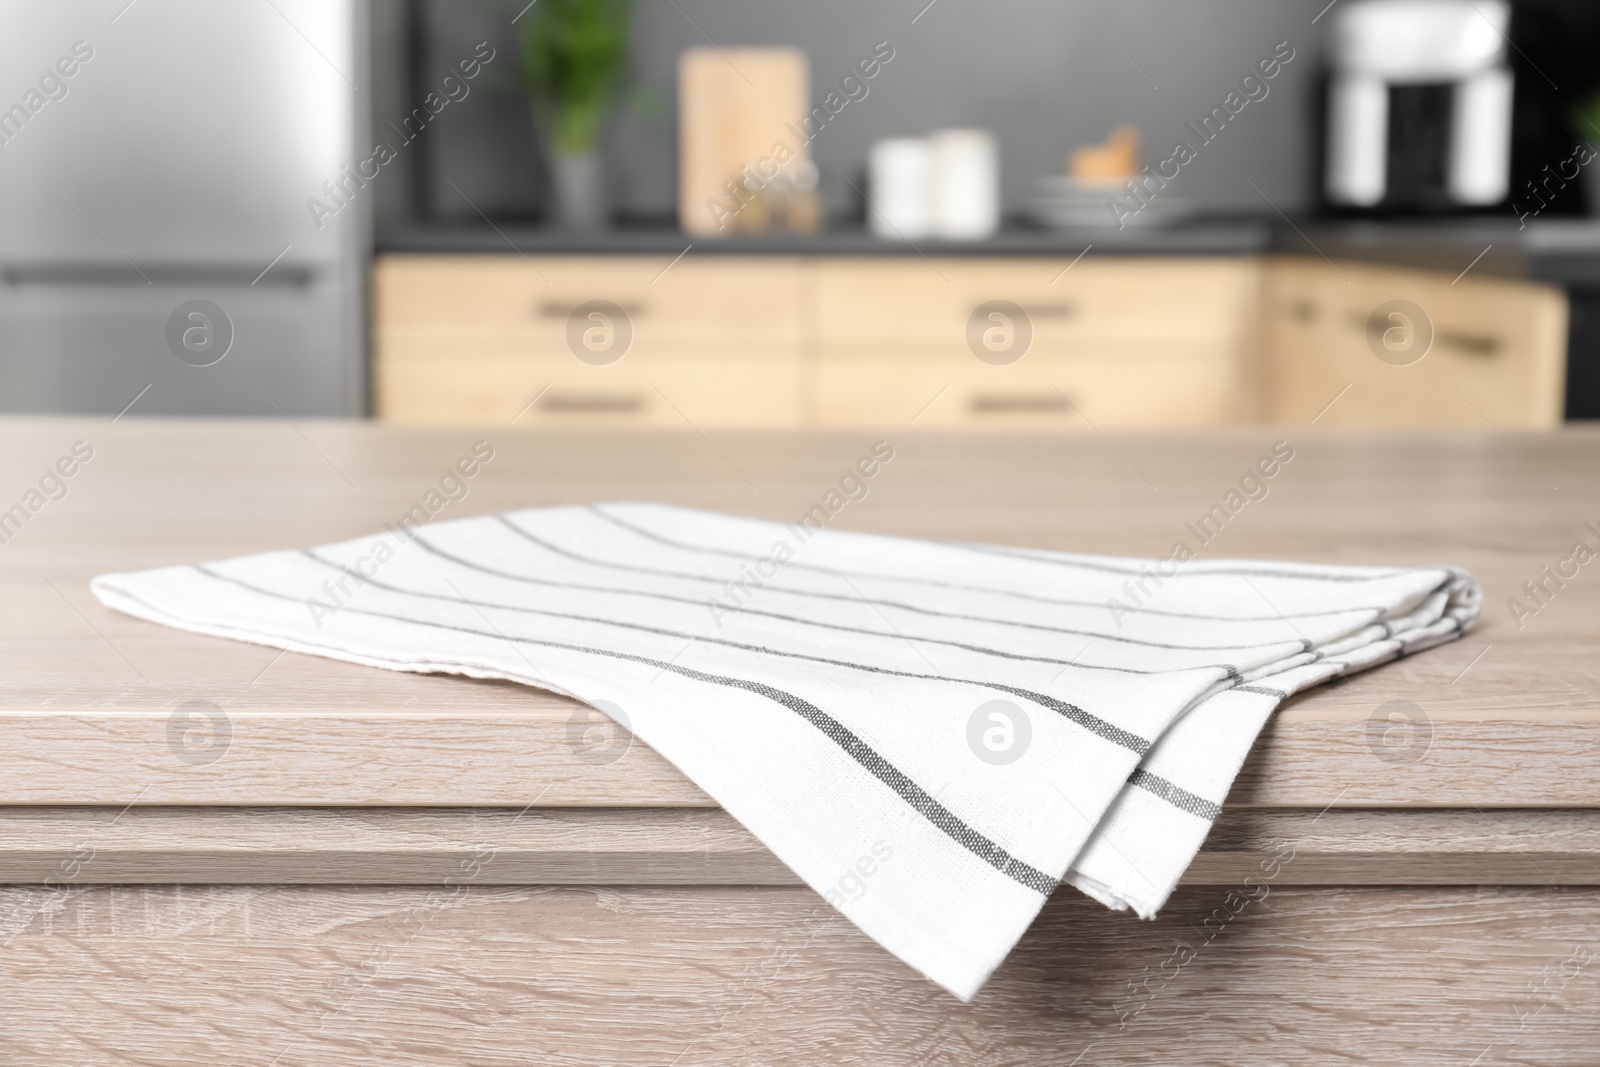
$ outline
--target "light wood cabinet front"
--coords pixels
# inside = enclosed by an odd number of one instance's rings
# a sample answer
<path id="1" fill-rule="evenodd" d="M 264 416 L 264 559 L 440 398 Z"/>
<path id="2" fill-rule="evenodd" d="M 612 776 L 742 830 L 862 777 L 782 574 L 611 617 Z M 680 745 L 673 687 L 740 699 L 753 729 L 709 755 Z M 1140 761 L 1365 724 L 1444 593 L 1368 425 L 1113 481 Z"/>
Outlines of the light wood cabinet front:
<path id="1" fill-rule="evenodd" d="M 1309 257 L 1095 257 L 871 257 L 396 255 L 379 258 L 374 277 L 374 392 L 378 417 L 398 423 L 734 429 L 1158 430 L 1263 422 L 1358 427 L 1549 427 L 1561 421 L 1567 300 L 1552 286 L 1503 278 L 1462 278 Z"/>
<path id="2" fill-rule="evenodd" d="M 614 428 L 795 428 L 799 419 L 800 278 L 798 260 L 780 257 L 683 259 L 625 256 L 462 256 L 384 256 L 376 266 L 374 290 L 374 389 L 377 414 L 386 421 L 408 424 L 466 424 Z"/>
<path id="3" fill-rule="evenodd" d="M 572 358 L 567 333 L 573 314 L 597 300 L 615 304 L 627 316 L 632 332 L 632 352 L 690 351 L 698 355 L 789 358 L 794 355 L 800 328 L 799 260 L 785 257 L 716 257 L 574 256 L 405 255 L 379 258 L 375 281 L 375 324 L 378 338 L 415 337 L 446 344 L 498 340 L 519 342 L 530 356 Z"/>
<path id="4" fill-rule="evenodd" d="M 817 261 L 817 339 L 822 356 L 868 346 L 880 354 L 919 357 L 930 352 L 957 352 L 971 357 L 967 341 L 970 321 L 987 305 L 1001 301 L 1016 305 L 1027 316 L 1032 333 L 1032 353 L 1069 356 L 1089 346 L 1128 342 L 1164 342 L 1182 350 L 1194 345 L 1237 347 L 1252 318 L 1259 271 L 1249 258 L 1195 259 L 1123 257 L 1097 260 L 1092 252 L 1077 262 L 1047 258 L 830 258 Z"/>
<path id="5" fill-rule="evenodd" d="M 1561 423 L 1566 343 L 1566 297 L 1552 286 L 1503 278 L 1454 280 L 1441 274 L 1311 258 L 1275 259 L 1267 269 L 1264 302 L 1263 416 L 1268 422 L 1295 423 L 1312 419 L 1326 407 L 1318 425 L 1364 428 L 1396 427 L 1547 428 Z"/>
<path id="6" fill-rule="evenodd" d="M 822 259 L 816 265 L 815 415 L 827 427 L 868 428 L 909 424 L 924 428 L 1022 431 L 1187 428 L 1227 425 L 1248 418 L 1253 404 L 1247 368 L 1258 280 L 1255 262 L 1247 259 L 1137 259 L 1058 261 L 1048 259 Z"/>
<path id="7" fill-rule="evenodd" d="M 379 374 L 380 415 L 387 421 L 413 425 L 471 425 L 567 428 L 736 429 L 794 428 L 798 423 L 799 369 L 797 360 L 678 355 L 626 358 L 610 366 L 589 366 L 571 358 L 535 358 L 505 345 L 484 349 L 466 358 L 457 354 L 426 355 L 426 346 L 409 342 L 394 347 L 418 349 L 405 357 L 392 357 Z"/>
<path id="8" fill-rule="evenodd" d="M 817 365 L 817 407 L 825 425 L 997 431 L 1091 431 L 1099 429 L 1195 428 L 1239 422 L 1244 386 L 1234 360 L 1215 353 L 1207 356 L 1175 355 L 1148 345 L 1104 346 L 1099 352 L 1081 351 L 1071 358 L 1026 358 L 1011 366 L 989 366 L 973 358 L 944 355 L 922 359 L 861 355 L 849 358 L 823 358 Z"/>

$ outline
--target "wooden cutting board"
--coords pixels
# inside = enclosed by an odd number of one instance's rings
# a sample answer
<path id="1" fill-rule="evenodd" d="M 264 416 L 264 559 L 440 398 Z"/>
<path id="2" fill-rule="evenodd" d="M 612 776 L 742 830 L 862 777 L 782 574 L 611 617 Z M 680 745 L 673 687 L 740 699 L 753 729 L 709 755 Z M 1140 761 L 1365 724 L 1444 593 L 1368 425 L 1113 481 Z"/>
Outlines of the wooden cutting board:
<path id="1" fill-rule="evenodd" d="M 679 61 L 679 220 L 684 232 L 699 235 L 730 235 L 733 225 L 718 226 L 720 214 L 707 206 L 710 201 L 734 207 L 725 183 L 737 180 L 746 166 L 770 157 L 780 140 L 798 158 L 809 158 L 803 121 L 809 107 L 809 69 L 806 54 L 795 48 L 702 48 L 686 49 Z"/>

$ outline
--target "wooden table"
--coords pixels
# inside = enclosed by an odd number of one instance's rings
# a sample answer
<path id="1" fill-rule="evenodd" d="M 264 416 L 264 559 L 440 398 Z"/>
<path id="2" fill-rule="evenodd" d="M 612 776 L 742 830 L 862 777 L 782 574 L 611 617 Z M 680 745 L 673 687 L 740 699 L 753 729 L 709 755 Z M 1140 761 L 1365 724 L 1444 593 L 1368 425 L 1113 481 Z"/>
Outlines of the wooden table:
<path id="1" fill-rule="evenodd" d="M 1062 890 L 974 1003 L 962 1006 L 868 941 L 660 757 L 563 699 L 517 686 L 387 672 L 172 631 L 103 610 L 86 589 L 92 574 L 351 538 L 399 518 L 483 435 L 344 424 L 135 422 L 0 422 L 0 509 L 22 500 L 25 520 L 0 529 L 0 1035 L 0 1063 L 513 1064 L 1148 1064 L 1591 1064 L 1600 1041 L 1600 562 L 1582 568 L 1518 626 L 1506 602 L 1600 527 L 1600 432 L 1339 437 L 1300 427 L 1179 438 L 945 437 L 888 430 L 896 457 L 834 523 L 841 528 L 1133 555 L 1159 555 L 1280 438 L 1296 456 L 1205 550 L 1205 555 L 1471 567 L 1487 587 L 1484 623 L 1466 639 L 1296 699 L 1271 724 L 1185 884 L 1157 922 L 1145 923 Z M 488 433 L 496 455 L 439 519 L 537 505 L 646 498 L 788 520 L 816 503 L 874 436 L 547 435 Z M 93 450 L 55 499 L 25 495 L 80 440 Z"/>

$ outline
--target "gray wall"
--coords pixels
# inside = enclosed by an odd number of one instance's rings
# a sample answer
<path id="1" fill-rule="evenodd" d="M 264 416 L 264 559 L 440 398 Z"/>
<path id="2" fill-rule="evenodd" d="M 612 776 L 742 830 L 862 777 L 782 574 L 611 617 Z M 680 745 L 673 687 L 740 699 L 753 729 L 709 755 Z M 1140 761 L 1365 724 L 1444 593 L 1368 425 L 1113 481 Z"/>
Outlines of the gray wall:
<path id="1" fill-rule="evenodd" d="M 635 28 L 633 71 L 605 146 L 618 204 L 626 213 L 667 215 L 675 211 L 675 66 L 682 49 L 711 42 L 719 46 L 794 45 L 810 56 L 815 101 L 880 40 L 896 50 L 863 99 L 849 104 L 812 143 L 830 212 L 849 217 L 862 211 L 846 178 L 859 184 L 869 146 L 877 138 L 961 125 L 987 126 L 999 133 L 1006 210 L 1023 209 L 1039 176 L 1062 172 L 1069 148 L 1102 139 L 1117 123 L 1134 123 L 1143 133 L 1146 162 L 1166 158 L 1188 119 L 1197 122 L 1225 97 L 1258 58 L 1286 39 L 1299 53 L 1272 84 L 1268 98 L 1249 105 L 1216 141 L 1204 147 L 1170 192 L 1216 212 L 1269 210 L 1250 182 L 1286 212 L 1306 206 L 1310 198 L 1312 92 L 1317 80 L 1322 23 L 1311 24 L 1327 0 L 935 0 L 853 3 L 837 0 L 790 4 L 741 0 L 640 0 Z M 507 0 L 429 0 L 437 5 L 482 7 L 485 18 L 434 19 L 431 45 L 449 54 L 470 44 L 436 39 L 458 23 L 476 33 L 498 31 L 514 65 L 515 31 L 508 21 L 524 4 Z M 444 164 L 453 178 L 504 169 L 505 149 L 480 132 L 477 148 L 456 137 Z M 498 139 L 533 136 L 519 110 L 515 126 Z M 508 77 L 503 91 L 518 92 Z"/>

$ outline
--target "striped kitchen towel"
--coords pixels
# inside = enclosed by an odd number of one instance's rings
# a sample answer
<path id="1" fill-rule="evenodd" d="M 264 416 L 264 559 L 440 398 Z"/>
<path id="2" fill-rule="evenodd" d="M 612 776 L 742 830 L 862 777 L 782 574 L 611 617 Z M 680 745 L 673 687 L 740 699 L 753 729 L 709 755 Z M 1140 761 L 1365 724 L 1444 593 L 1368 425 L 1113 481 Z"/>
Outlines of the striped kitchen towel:
<path id="1" fill-rule="evenodd" d="M 1198 850 L 1247 752 L 1273 708 L 1290 692 L 1458 637 L 1476 618 L 1482 594 L 1469 575 L 1455 568 L 1391 569 L 1227 561 L 1144 561 L 847 533 L 648 504 L 547 508 L 397 529 L 335 545 L 95 578 L 92 590 L 109 607 L 174 627 L 392 669 L 510 679 L 603 707 L 688 775 L 819 893 L 883 946 L 964 1000 L 977 991 L 1062 880 L 1112 906 L 1154 915 Z"/>

